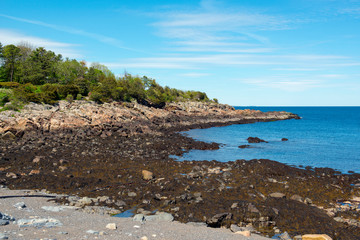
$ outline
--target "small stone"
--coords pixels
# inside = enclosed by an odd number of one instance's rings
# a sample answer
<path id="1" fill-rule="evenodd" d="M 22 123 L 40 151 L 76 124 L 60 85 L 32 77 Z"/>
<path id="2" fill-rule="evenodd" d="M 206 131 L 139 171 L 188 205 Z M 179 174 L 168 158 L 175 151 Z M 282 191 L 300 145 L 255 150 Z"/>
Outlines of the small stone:
<path id="1" fill-rule="evenodd" d="M 293 200 L 300 202 L 304 202 L 303 198 L 301 196 L 294 194 L 296 195 L 291 196 L 290 199 Z"/>
<path id="2" fill-rule="evenodd" d="M 26 208 L 26 206 L 24 202 L 19 202 L 17 203 L 13 206 L 19 209 L 19 210 L 22 209 Z"/>
<path id="3" fill-rule="evenodd" d="M 12 132 L 9 131 L 5 133 L 0 137 L 4 140 L 15 140 L 16 138 L 16 137 Z"/>
<path id="4" fill-rule="evenodd" d="M 244 230 L 242 228 L 235 224 L 231 224 L 230 229 L 232 232 L 238 232 Z"/>
<path id="5" fill-rule="evenodd" d="M 305 234 L 307 235 L 302 235 L 302 240 L 332 240 L 332 238 L 325 234 Z"/>
<path id="6" fill-rule="evenodd" d="M 17 175 L 16 174 L 12 172 L 8 172 L 7 174 L 6 172 L 6 177 L 16 179 L 17 177 Z"/>
<path id="7" fill-rule="evenodd" d="M 8 225 L 9 223 L 9 221 L 7 220 L 0 219 L 0 226 Z"/>
<path id="8" fill-rule="evenodd" d="M 235 232 L 235 234 L 239 234 L 245 236 L 246 237 L 250 237 L 251 236 L 251 232 L 249 231 L 237 231 L 239 232 Z"/>
<path id="9" fill-rule="evenodd" d="M 137 229 L 141 228 L 140 227 L 139 225 L 134 225 L 133 227 Z"/>
<path id="10" fill-rule="evenodd" d="M 59 232 L 56 234 L 63 235 L 67 235 L 69 233 L 67 232 Z"/>
<path id="11" fill-rule="evenodd" d="M 148 240 L 148 237 L 144 236 L 139 239 L 143 240 Z"/>
<path id="12" fill-rule="evenodd" d="M 54 212 L 59 212 L 63 210 L 63 208 L 58 206 L 44 206 L 40 208 L 44 209 L 42 210 Z"/>
<path id="13" fill-rule="evenodd" d="M 130 197 L 136 197 L 138 195 L 134 192 L 129 192 L 128 195 Z"/>
<path id="14" fill-rule="evenodd" d="M 280 234 L 279 238 L 281 239 L 279 240 L 292 240 L 292 239 L 288 233 L 287 232 L 283 232 L 285 233 Z"/>
<path id="15" fill-rule="evenodd" d="M 234 203 L 231 205 L 231 209 L 237 208 L 238 207 L 238 203 Z"/>
<path id="16" fill-rule="evenodd" d="M 309 198 L 305 198 L 304 203 L 310 205 L 313 203 L 311 199 Z"/>
<path id="17" fill-rule="evenodd" d="M 35 163 L 40 163 L 40 162 L 43 157 L 44 156 L 36 156 L 33 160 L 32 162 Z"/>
<path id="18" fill-rule="evenodd" d="M 194 197 L 198 198 L 196 197 L 202 197 L 202 196 L 201 192 L 196 192 L 194 193 Z"/>
<path id="19" fill-rule="evenodd" d="M 268 196 L 275 198 L 286 198 L 286 195 L 282 193 L 278 192 L 274 192 L 276 193 L 272 193 Z"/>
<path id="20" fill-rule="evenodd" d="M 281 141 L 288 141 L 288 139 L 286 138 L 282 138 Z"/>
<path id="21" fill-rule="evenodd" d="M 112 230 L 116 230 L 117 228 L 117 227 L 116 223 L 110 223 L 106 225 L 106 228 Z"/>
<path id="22" fill-rule="evenodd" d="M 86 233 L 90 234 L 99 235 L 99 232 L 94 230 L 87 230 Z"/>
<path id="23" fill-rule="evenodd" d="M 142 170 L 142 175 L 143 179 L 148 181 L 149 180 L 153 179 L 154 177 L 153 173 L 147 170 Z"/>
<path id="24" fill-rule="evenodd" d="M 65 166 L 59 166 L 59 170 L 62 172 L 66 170 L 68 168 Z"/>
<path id="25" fill-rule="evenodd" d="M 40 174 L 40 170 L 31 170 L 29 174 L 30 175 L 36 175 Z"/>
<path id="26" fill-rule="evenodd" d="M 107 235 L 107 233 L 103 231 L 100 231 L 99 234 L 101 236 Z"/>

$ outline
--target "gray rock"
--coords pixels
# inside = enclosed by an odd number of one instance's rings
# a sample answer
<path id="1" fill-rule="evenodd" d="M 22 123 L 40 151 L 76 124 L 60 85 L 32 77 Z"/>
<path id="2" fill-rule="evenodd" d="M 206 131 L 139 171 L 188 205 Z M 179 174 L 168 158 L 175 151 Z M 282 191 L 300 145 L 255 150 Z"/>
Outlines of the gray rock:
<path id="1" fill-rule="evenodd" d="M 274 192 L 276 193 L 272 193 L 268 196 L 275 198 L 286 198 L 286 195 L 282 193 L 278 192 Z"/>
<path id="2" fill-rule="evenodd" d="M 211 227 L 219 227 L 221 226 L 221 222 L 225 219 L 230 219 L 232 218 L 232 214 L 230 213 L 219 213 L 221 214 L 217 214 L 212 217 L 211 218 L 207 220 L 207 224 Z"/>
<path id="3" fill-rule="evenodd" d="M 185 224 L 193 226 L 197 227 L 200 227 L 207 226 L 207 224 L 203 222 L 189 222 Z"/>
<path id="4" fill-rule="evenodd" d="M 46 211 L 57 212 L 63 211 L 63 208 L 58 206 L 45 206 L 41 207 L 41 208 Z"/>
<path id="5" fill-rule="evenodd" d="M 86 233 L 90 234 L 99 235 L 99 231 L 91 230 L 87 230 Z"/>
<path id="6" fill-rule="evenodd" d="M 304 203 L 309 204 L 309 205 L 313 203 L 311 199 L 309 198 L 305 198 Z"/>
<path id="7" fill-rule="evenodd" d="M 4 140 L 10 140 L 8 141 L 12 140 L 15 140 L 16 138 L 16 136 L 11 132 L 9 131 L 5 133 L 0 137 Z"/>
<path id="8" fill-rule="evenodd" d="M 62 226 L 62 224 L 59 220 L 52 218 L 36 218 L 34 219 L 21 219 L 17 221 L 18 226 L 21 227 L 38 227 L 36 228 L 46 227 L 48 228 Z"/>
<path id="9" fill-rule="evenodd" d="M 145 217 L 144 214 L 137 214 L 133 217 L 133 221 L 144 222 L 145 221 Z"/>
<path id="10" fill-rule="evenodd" d="M 175 219 L 174 218 L 170 213 L 162 212 L 158 212 L 154 215 L 145 216 L 145 221 L 149 221 L 164 222 L 171 222 Z"/>
<path id="11" fill-rule="evenodd" d="M 301 202 L 304 202 L 304 199 L 300 196 L 296 194 L 292 196 L 291 195 L 290 199 L 293 200 Z"/>
<path id="12" fill-rule="evenodd" d="M 0 219 L 0 226 L 8 225 L 9 223 L 9 221 L 7 220 Z"/>
<path id="13" fill-rule="evenodd" d="M 256 206 L 251 203 L 249 203 L 248 206 L 248 211 L 254 213 L 259 213 L 259 210 L 255 207 Z"/>
<path id="14" fill-rule="evenodd" d="M 231 224 L 230 229 L 232 232 L 244 231 L 242 230 L 244 229 L 235 224 Z"/>
<path id="15" fill-rule="evenodd" d="M 15 221 L 15 217 L 14 219 L 13 217 L 6 214 L 4 214 L 0 212 L 0 220 Z"/>
<path id="16" fill-rule="evenodd" d="M 19 208 L 17 209 L 22 209 L 26 208 L 26 206 L 24 202 L 19 202 L 15 204 L 14 207 Z"/>
<path id="17" fill-rule="evenodd" d="M 281 234 L 280 233 L 279 238 L 281 240 L 292 240 L 292 239 L 288 233 L 286 232 L 285 232 Z"/>
<path id="18" fill-rule="evenodd" d="M 8 236 L 4 233 L 0 233 L 0 239 L 8 239 Z"/>
<path id="19" fill-rule="evenodd" d="M 130 197 L 136 197 L 138 195 L 134 192 L 129 192 L 128 195 Z"/>

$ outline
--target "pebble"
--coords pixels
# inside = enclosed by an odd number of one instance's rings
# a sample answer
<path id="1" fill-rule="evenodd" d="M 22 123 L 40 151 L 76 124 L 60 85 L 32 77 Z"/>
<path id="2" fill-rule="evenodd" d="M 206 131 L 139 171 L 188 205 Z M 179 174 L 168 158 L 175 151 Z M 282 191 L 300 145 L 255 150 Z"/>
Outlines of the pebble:
<path id="1" fill-rule="evenodd" d="M 54 212 L 58 212 L 63 211 L 63 208 L 62 207 L 54 206 L 56 207 L 52 206 L 42 206 L 44 207 L 40 207 L 44 210 Z"/>
<path id="2" fill-rule="evenodd" d="M 139 225 L 135 225 L 132 227 L 139 229 L 141 227 Z"/>
<path id="3" fill-rule="evenodd" d="M 9 223 L 9 221 L 7 220 L 0 219 L 0 226 L 8 225 Z"/>
<path id="4" fill-rule="evenodd" d="M 21 219 L 17 221 L 18 226 L 21 227 L 38 227 L 36 228 L 45 227 L 49 228 L 53 227 L 62 226 L 62 224 L 59 220 L 52 218 L 37 218 L 33 219 Z"/>
<path id="5" fill-rule="evenodd" d="M 90 234 L 99 235 L 99 232 L 94 230 L 87 230 L 86 233 Z"/>
<path id="6" fill-rule="evenodd" d="M 116 230 L 117 228 L 117 227 L 116 223 L 110 223 L 106 225 L 106 228 L 112 230 Z"/>
<path id="7" fill-rule="evenodd" d="M 141 240 L 148 240 L 148 237 L 144 236 L 139 239 Z"/>
<path id="8" fill-rule="evenodd" d="M 237 231 L 239 232 L 235 232 L 235 234 L 239 234 L 245 236 L 246 237 L 250 237 L 251 236 L 251 232 L 249 231 Z"/>
<path id="9" fill-rule="evenodd" d="M 27 207 L 25 203 L 23 202 L 19 202 L 14 205 L 12 205 L 20 210 L 21 209 L 23 209 Z"/>

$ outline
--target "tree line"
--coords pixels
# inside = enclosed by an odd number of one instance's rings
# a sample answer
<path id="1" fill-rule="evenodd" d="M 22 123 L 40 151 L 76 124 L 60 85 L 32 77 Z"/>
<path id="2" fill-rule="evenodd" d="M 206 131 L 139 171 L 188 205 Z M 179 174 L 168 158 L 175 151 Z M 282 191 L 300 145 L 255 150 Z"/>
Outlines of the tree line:
<path id="1" fill-rule="evenodd" d="M 180 101 L 217 101 L 216 99 L 210 100 L 204 92 L 196 91 L 185 91 L 159 85 L 155 80 L 145 76 L 141 77 L 125 73 L 123 77 L 117 77 L 105 66 L 97 63 L 93 63 L 88 67 L 85 61 L 78 61 L 74 59 L 64 58 L 59 54 L 53 52 L 42 47 L 34 48 L 25 42 L 17 45 L 12 44 L 3 46 L 0 42 L 0 106 L 10 101 L 44 103 L 53 104 L 62 99 L 66 99 L 70 101 L 74 99 L 89 99 L 101 103 L 113 101 L 125 101 L 127 102 L 136 101 L 141 104 L 156 107 L 163 107 L 167 102 Z"/>

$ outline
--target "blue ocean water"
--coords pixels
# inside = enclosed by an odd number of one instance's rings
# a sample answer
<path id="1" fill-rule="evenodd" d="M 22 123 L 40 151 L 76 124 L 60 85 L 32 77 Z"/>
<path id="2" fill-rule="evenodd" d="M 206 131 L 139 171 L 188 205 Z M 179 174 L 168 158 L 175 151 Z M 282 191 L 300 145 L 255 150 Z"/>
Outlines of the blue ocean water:
<path id="1" fill-rule="evenodd" d="M 360 173 L 360 107 L 248 107 L 244 108 L 236 107 L 238 109 L 245 109 L 247 108 L 264 111 L 286 111 L 298 114 L 303 119 L 299 120 L 291 120 L 234 125 L 223 127 L 217 127 L 206 129 L 196 129 L 184 132 L 184 134 L 195 139 L 208 142 L 215 142 L 225 144 L 218 150 L 193 150 L 183 156 L 178 160 L 204 160 L 233 161 L 239 159 L 251 160 L 252 159 L 269 159 L 296 166 L 327 167 L 333 168 L 345 173 L 349 171 Z M 248 144 L 246 138 L 251 137 L 258 137 L 269 142 L 269 143 L 250 144 L 252 148 L 239 149 L 238 146 Z M 281 138 L 288 138 L 288 141 L 282 143 Z"/>

